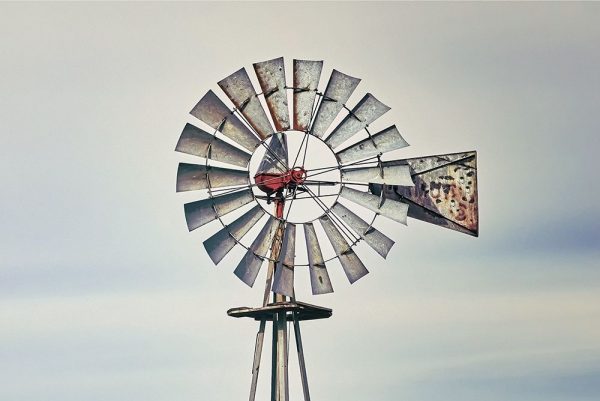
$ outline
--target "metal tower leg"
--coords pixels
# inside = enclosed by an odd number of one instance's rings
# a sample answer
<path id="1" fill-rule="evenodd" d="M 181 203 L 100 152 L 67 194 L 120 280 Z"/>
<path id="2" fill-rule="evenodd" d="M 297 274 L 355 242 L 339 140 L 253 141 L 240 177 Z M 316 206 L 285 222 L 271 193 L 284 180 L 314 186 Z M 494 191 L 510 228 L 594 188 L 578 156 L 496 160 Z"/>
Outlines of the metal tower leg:
<path id="1" fill-rule="evenodd" d="M 257 334 L 256 339 L 254 356 L 252 372 L 252 377 L 251 388 L 250 392 L 249 401 L 254 401 L 255 399 L 256 389 L 259 371 L 263 345 L 264 339 L 264 333 L 266 324 L 266 320 L 261 320 L 258 333 Z"/>
<path id="2" fill-rule="evenodd" d="M 273 343 L 272 366 L 272 390 L 271 397 L 272 401 L 289 401 L 288 372 L 287 332 L 287 312 L 280 312 L 274 315 L 273 326 Z M 285 297 L 275 293 L 275 302 L 285 302 Z"/>
<path id="3" fill-rule="evenodd" d="M 307 376 L 304 355 L 301 336 L 300 329 L 300 325 L 299 321 L 297 317 L 297 313 L 293 313 L 293 317 L 294 331 L 295 339 L 299 362 L 301 378 L 302 385 L 304 398 L 304 401 L 310 401 L 310 397 Z"/>

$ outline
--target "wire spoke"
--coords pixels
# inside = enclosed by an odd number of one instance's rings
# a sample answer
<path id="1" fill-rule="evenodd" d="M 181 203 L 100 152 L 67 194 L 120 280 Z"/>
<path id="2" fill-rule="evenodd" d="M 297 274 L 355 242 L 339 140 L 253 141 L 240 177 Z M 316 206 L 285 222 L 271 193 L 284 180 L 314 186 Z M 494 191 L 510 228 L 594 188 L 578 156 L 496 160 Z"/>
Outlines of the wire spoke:
<path id="1" fill-rule="evenodd" d="M 356 243 L 360 238 L 355 236 L 349 229 L 345 227 L 342 221 L 329 210 L 321 199 L 311 190 L 307 187 L 304 187 L 309 195 L 311 195 L 313 199 L 329 217 L 332 222 L 352 243 Z"/>
<path id="2" fill-rule="evenodd" d="M 309 172 L 319 171 L 319 172 L 307 175 L 306 178 L 322 174 L 336 170 L 346 168 L 352 166 L 367 164 L 371 164 L 375 162 L 373 161 L 368 161 L 371 159 L 377 159 L 377 156 L 374 156 L 363 160 L 351 163 L 344 165 L 333 166 L 314 169 L 309 170 L 306 172 L 311 171 Z M 324 170 L 322 171 L 319 170 Z"/>
<path id="3" fill-rule="evenodd" d="M 305 142 L 305 140 L 308 145 L 308 140 L 307 133 L 304 133 L 304 136 L 301 143 L 295 158 L 293 164 L 290 166 L 295 167 L 296 165 L 296 163 L 302 150 L 302 148 Z"/>

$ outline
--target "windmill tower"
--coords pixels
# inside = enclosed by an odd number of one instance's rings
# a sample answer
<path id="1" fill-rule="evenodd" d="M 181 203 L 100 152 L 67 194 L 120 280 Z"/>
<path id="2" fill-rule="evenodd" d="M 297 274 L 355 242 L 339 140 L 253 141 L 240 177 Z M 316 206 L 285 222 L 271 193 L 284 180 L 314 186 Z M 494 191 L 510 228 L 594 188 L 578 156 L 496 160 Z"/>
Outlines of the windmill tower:
<path id="1" fill-rule="evenodd" d="M 295 269 L 308 269 L 313 295 L 334 292 L 327 268 L 328 263 L 337 258 L 351 284 L 370 272 L 352 248 L 362 240 L 384 259 L 395 242 L 375 227 L 377 217 L 381 216 L 403 224 L 411 217 L 474 236 L 478 236 L 478 210 L 476 152 L 467 152 L 388 161 L 385 154 L 409 146 L 395 126 L 377 127 L 376 120 L 391 109 L 368 92 L 353 108 L 346 104 L 361 80 L 333 69 L 323 92 L 319 90 L 323 61 L 293 60 L 293 82 L 288 86 L 283 57 L 253 64 L 260 88 L 258 94 L 244 67 L 217 83 L 234 106 L 228 106 L 213 91 L 207 91 L 190 113 L 210 129 L 210 133 L 189 123 L 184 127 L 175 150 L 205 159 L 203 164 L 180 163 L 177 174 L 177 192 L 198 191 L 204 199 L 184 204 L 185 216 L 190 232 L 218 219 L 223 227 L 203 242 L 212 261 L 217 265 L 237 244 L 246 250 L 233 273 L 249 287 L 254 285 L 263 265 L 267 264 L 264 295 L 260 306 L 234 308 L 227 311 L 230 316 L 252 318 L 260 322 L 256 338 L 249 400 L 254 401 L 267 322 L 272 322 L 271 401 L 288 401 L 288 322 L 292 323 L 298 356 L 304 400 L 310 399 L 300 328 L 300 321 L 327 318 L 333 313 L 330 309 L 296 301 L 294 287 Z M 304 237 L 306 261 L 297 261 L 296 237 Z M 366 210 L 371 212 L 371 219 L 360 217 Z M 325 255 L 323 244 L 332 255 Z"/>

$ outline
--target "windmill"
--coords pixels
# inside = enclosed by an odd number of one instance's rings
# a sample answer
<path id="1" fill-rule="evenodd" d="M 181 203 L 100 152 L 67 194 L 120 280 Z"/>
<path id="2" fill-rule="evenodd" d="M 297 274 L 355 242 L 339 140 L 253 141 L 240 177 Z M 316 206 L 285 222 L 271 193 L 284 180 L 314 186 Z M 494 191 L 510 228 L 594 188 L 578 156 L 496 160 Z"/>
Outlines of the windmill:
<path id="1" fill-rule="evenodd" d="M 319 90 L 323 61 L 293 60 L 293 83 L 288 85 L 283 57 L 253 64 L 260 89 L 258 93 L 244 67 L 217 83 L 234 107 L 229 106 L 212 91 L 208 91 L 189 113 L 211 129 L 207 130 L 186 123 L 175 150 L 200 157 L 204 164 L 180 163 L 177 172 L 177 192 L 198 191 L 203 199 L 184 204 L 186 223 L 191 231 L 218 220 L 222 227 L 203 242 L 212 262 L 219 264 L 236 245 L 245 251 L 233 273 L 250 288 L 254 285 L 263 265 L 267 263 L 264 294 L 261 306 L 233 308 L 227 314 L 233 317 L 249 317 L 258 321 L 249 401 L 254 401 L 267 322 L 272 322 L 271 401 L 289 400 L 288 375 L 288 323 L 293 324 L 304 400 L 310 399 L 299 321 L 329 318 L 333 310 L 295 300 L 294 271 L 308 268 L 312 293 L 316 295 L 334 292 L 328 272 L 328 263 L 337 259 L 351 284 L 365 276 L 368 270 L 353 249 L 361 240 L 384 259 L 395 242 L 374 226 L 379 216 L 404 224 L 410 217 L 474 236 L 478 236 L 478 215 L 476 151 L 387 161 L 387 155 L 408 145 L 395 125 L 378 128 L 376 120 L 391 109 L 368 92 L 352 108 L 346 104 L 361 80 L 333 69 L 323 92 Z M 296 237 L 304 237 L 306 261 L 297 261 Z M 368 210 L 372 218 L 362 217 Z"/>

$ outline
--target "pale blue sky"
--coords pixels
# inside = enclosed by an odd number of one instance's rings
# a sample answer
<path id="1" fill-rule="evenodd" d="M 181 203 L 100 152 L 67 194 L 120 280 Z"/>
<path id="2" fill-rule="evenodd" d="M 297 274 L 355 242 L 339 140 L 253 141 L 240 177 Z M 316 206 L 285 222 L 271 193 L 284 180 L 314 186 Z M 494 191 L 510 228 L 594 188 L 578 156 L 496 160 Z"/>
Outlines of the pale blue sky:
<path id="1" fill-rule="evenodd" d="M 176 167 L 181 156 L 172 151 L 191 108 L 208 89 L 218 90 L 216 82 L 242 66 L 277 57 L 325 60 L 324 76 L 334 68 L 363 79 L 351 101 L 370 91 L 392 108 L 380 124 L 396 123 L 411 146 L 400 153 L 406 157 L 470 150 L 478 150 L 481 236 L 476 239 L 413 220 L 405 227 L 385 222 L 378 227 L 397 242 L 385 263 L 358 247 L 372 273 L 350 288 L 338 264 L 329 266 L 336 293 L 319 297 L 308 296 L 308 275 L 298 271 L 298 291 L 304 300 L 333 308 L 333 319 L 305 324 L 303 333 L 313 399 L 438 401 L 600 400 L 600 269 L 597 155 L 600 149 L 600 5 L 594 3 L 460 4 L 417 3 L 238 4 L 5 4 L 0 4 L 0 223 L 0 399 L 10 401 L 76 401 L 234 400 L 247 398 L 256 324 L 226 317 L 228 307 L 258 304 L 262 288 L 248 289 L 232 274 L 238 252 L 214 269 L 201 244 L 208 232 L 187 232 L 181 205 L 194 197 L 173 192 Z M 294 352 L 291 360 L 292 401 L 301 399 Z M 268 395 L 266 368 L 259 384 L 259 395 Z"/>

